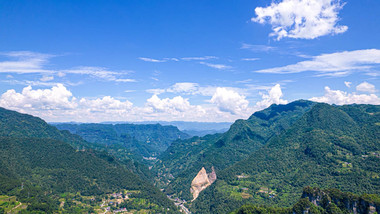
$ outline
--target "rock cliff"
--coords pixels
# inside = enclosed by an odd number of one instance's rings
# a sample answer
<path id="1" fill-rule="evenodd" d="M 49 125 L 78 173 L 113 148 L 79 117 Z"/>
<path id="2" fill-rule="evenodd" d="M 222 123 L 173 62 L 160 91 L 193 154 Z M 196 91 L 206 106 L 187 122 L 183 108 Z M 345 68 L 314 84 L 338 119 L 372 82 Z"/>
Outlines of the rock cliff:
<path id="1" fill-rule="evenodd" d="M 360 196 L 350 193 L 344 192 L 334 189 L 322 190 L 318 188 L 305 187 L 301 198 L 305 198 L 309 201 L 316 206 L 323 207 L 321 208 L 328 209 L 331 204 L 337 205 L 340 210 L 345 210 L 351 213 L 358 214 L 373 214 L 380 211 L 380 201 L 378 197 L 379 196 L 367 194 Z M 305 206 L 304 211 L 306 211 L 310 208 Z"/>
<path id="2" fill-rule="evenodd" d="M 196 177 L 192 180 L 190 191 L 193 196 L 193 201 L 198 197 L 199 193 L 205 189 L 209 186 L 217 179 L 214 167 L 212 167 L 212 172 L 208 174 L 205 168 L 203 166 L 202 168 L 198 173 Z"/>

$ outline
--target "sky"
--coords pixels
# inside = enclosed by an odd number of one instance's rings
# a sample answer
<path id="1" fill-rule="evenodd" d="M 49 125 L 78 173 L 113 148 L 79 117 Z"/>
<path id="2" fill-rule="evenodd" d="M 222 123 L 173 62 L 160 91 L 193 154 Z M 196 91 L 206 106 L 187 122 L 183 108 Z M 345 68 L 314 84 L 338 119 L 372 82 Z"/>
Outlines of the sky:
<path id="1" fill-rule="evenodd" d="M 85 0 L 76 1 L 34 0 L 0 0 L 0 106 L 6 108 L 40 117 L 49 122 L 156 121 L 180 121 L 231 122 L 237 119 L 246 119 L 253 113 L 274 104 L 284 104 L 301 99 L 340 105 L 356 103 L 380 105 L 380 15 L 380 1 L 376 0 L 241 0 L 237 1 L 223 0 L 163 0 L 157 1 L 145 0 L 111 1 Z"/>

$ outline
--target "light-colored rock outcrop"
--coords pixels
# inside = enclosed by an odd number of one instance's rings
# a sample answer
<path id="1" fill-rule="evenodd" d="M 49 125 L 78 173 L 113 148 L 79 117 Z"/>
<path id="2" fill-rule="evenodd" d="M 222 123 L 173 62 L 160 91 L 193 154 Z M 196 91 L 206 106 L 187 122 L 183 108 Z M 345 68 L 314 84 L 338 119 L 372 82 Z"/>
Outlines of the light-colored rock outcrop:
<path id="1" fill-rule="evenodd" d="M 209 186 L 217 179 L 215 171 L 213 166 L 212 168 L 212 172 L 208 174 L 207 173 L 204 167 L 202 167 L 202 168 L 198 173 L 196 177 L 192 180 L 190 191 L 193 196 L 193 201 L 198 197 L 199 193 L 205 189 Z"/>

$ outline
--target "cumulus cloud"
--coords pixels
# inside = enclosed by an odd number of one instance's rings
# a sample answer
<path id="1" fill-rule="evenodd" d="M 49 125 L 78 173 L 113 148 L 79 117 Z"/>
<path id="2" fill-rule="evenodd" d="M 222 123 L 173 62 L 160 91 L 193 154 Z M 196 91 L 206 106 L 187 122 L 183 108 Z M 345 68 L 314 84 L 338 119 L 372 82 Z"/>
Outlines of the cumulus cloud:
<path id="1" fill-rule="evenodd" d="M 172 98 L 160 98 L 156 93 L 147 99 L 143 106 L 134 106 L 132 102 L 128 100 L 122 100 L 110 96 L 106 96 L 97 98 L 78 98 L 73 95 L 70 90 L 60 83 L 47 89 L 35 89 L 30 86 L 25 87 L 20 93 L 13 89 L 7 91 L 0 96 L 0 106 L 6 108 L 41 117 L 47 121 L 64 122 L 70 121 L 87 122 L 118 121 L 129 121 L 160 120 L 171 121 L 169 120 L 215 122 L 232 121 L 242 118 L 247 118 L 255 111 L 266 107 L 273 103 L 281 104 L 287 102 L 281 99 L 282 93 L 280 86 L 276 85 L 266 93 L 261 95 L 263 100 L 258 102 L 255 106 L 250 107 L 249 102 L 246 98 L 238 89 L 223 87 L 201 87 L 195 83 L 177 83 L 168 89 L 179 93 L 196 94 L 202 94 L 211 98 L 204 104 L 194 105 L 190 103 L 189 99 L 181 96 L 176 96 Z"/>
<path id="2" fill-rule="evenodd" d="M 215 93 L 212 97 L 210 101 L 210 103 L 211 103 L 217 106 L 220 111 L 228 112 L 232 114 L 241 114 L 248 109 L 249 101 L 246 100 L 245 96 L 241 95 L 234 91 L 226 88 L 218 87 Z"/>
<path id="3" fill-rule="evenodd" d="M 129 109 L 134 105 L 129 101 L 127 100 L 123 102 L 114 98 L 109 96 L 106 96 L 102 98 L 92 99 L 93 100 L 84 98 L 80 99 L 79 103 L 82 107 L 86 107 L 88 109 L 92 111 L 102 111 L 112 109 Z"/>
<path id="4" fill-rule="evenodd" d="M 178 111 L 183 112 L 191 108 L 191 106 L 188 100 L 180 96 L 177 96 L 171 99 L 167 98 L 161 99 L 156 95 L 154 95 L 146 101 L 146 106 L 150 107 L 155 111 L 170 111 L 168 112 Z"/>
<path id="5" fill-rule="evenodd" d="M 161 88 L 151 89 L 146 90 L 146 92 L 158 95 L 160 94 L 167 93 L 171 93 L 185 95 L 196 95 L 209 96 L 213 96 L 215 93 L 218 87 L 214 86 L 202 86 L 197 83 L 187 82 L 178 82 L 180 83 L 176 83 L 165 89 Z M 234 91 L 240 94 L 246 95 L 248 90 L 244 89 L 235 87 L 222 87 L 226 89 Z M 261 88 L 254 88 L 254 90 L 263 89 Z M 253 86 L 252 88 L 249 89 L 253 89 Z"/>
<path id="6" fill-rule="evenodd" d="M 364 94 L 348 93 L 344 91 L 338 90 L 333 90 L 326 86 L 325 89 L 325 93 L 323 96 L 319 97 L 312 97 L 310 100 L 317 102 L 322 102 L 332 104 L 342 105 L 347 104 L 374 104 L 379 105 L 380 103 L 380 99 L 377 95 L 373 94 Z"/>
<path id="7" fill-rule="evenodd" d="M 262 100 L 256 103 L 256 109 L 260 110 L 268 107 L 272 104 L 286 104 L 289 102 L 286 100 L 280 99 L 284 96 L 283 95 L 280 84 L 277 84 L 271 88 L 266 95 L 266 93 L 261 93 L 262 99 Z"/>
<path id="8" fill-rule="evenodd" d="M 356 90 L 358 91 L 371 93 L 375 93 L 376 91 L 375 86 L 367 82 L 364 82 L 356 86 Z"/>
<path id="9" fill-rule="evenodd" d="M 156 95 L 154 95 L 146 101 L 144 108 L 140 110 L 144 114 L 143 118 L 151 118 L 157 120 L 181 120 L 200 121 L 211 120 L 211 121 L 216 119 L 216 114 L 205 114 L 210 111 L 210 109 L 206 109 L 199 105 L 191 105 L 188 99 L 184 98 L 180 96 L 177 96 L 173 98 L 165 98 L 161 99 Z"/>
<path id="10" fill-rule="evenodd" d="M 285 37 L 301 39 L 313 39 L 321 36 L 344 33 L 349 28 L 346 26 L 341 26 L 336 23 L 339 21 L 338 13 L 345 6 L 338 0 L 285 0 L 278 2 L 272 2 L 270 6 L 266 7 L 259 7 L 255 8 L 256 17 L 252 18 L 252 21 L 262 24 L 271 24 L 273 32 L 269 35 L 279 40 Z"/>
<path id="11" fill-rule="evenodd" d="M 347 51 L 328 54 L 324 54 L 314 57 L 310 60 L 298 62 L 298 63 L 285 66 L 266 69 L 254 71 L 257 73 L 270 73 L 281 74 L 298 73 L 308 71 L 315 71 L 319 73 L 318 77 L 319 76 L 344 76 L 349 74 L 354 71 L 360 70 L 361 71 L 367 71 L 376 66 L 380 65 L 380 50 L 376 49 L 368 49 L 364 50 Z"/>
<path id="12" fill-rule="evenodd" d="M 12 89 L 7 91 L 1 95 L 0 102 L 0 106 L 9 109 L 15 110 L 20 112 L 27 113 L 44 118 L 50 121 L 83 121 L 88 122 L 93 121 L 98 122 L 107 120 L 120 118 L 121 115 L 125 115 L 132 110 L 133 104 L 128 101 L 121 101 L 108 96 L 102 98 L 92 99 L 83 98 L 79 100 L 62 84 L 57 84 L 51 88 L 45 89 L 34 89 L 30 86 L 26 87 L 19 93 Z"/>
<path id="13" fill-rule="evenodd" d="M 72 93 L 68 90 L 61 84 L 59 84 L 49 89 L 41 89 L 33 90 L 31 86 L 25 87 L 20 94 L 12 89 L 5 92 L 1 97 L 0 106 L 7 108 L 14 109 L 22 112 L 26 109 L 34 110 L 38 110 L 42 109 L 47 110 L 68 109 L 72 109 L 77 107 L 76 100 L 72 95 Z"/>
<path id="14" fill-rule="evenodd" d="M 352 82 L 345 81 L 344 83 L 346 86 L 346 87 L 350 88 L 352 83 Z"/>
<path id="15" fill-rule="evenodd" d="M 119 121 L 163 120 L 188 120 L 211 121 L 215 120 L 226 121 L 231 120 L 231 118 L 217 115 L 214 110 L 210 110 L 209 118 L 205 117 L 206 111 L 202 106 L 196 105 L 191 105 L 188 99 L 178 96 L 171 99 L 169 98 L 160 99 L 157 95 L 154 95 L 146 101 L 145 105 L 141 107 L 134 106 L 132 102 L 125 100 L 123 101 L 110 96 L 106 96 L 99 98 L 85 98 L 77 99 L 63 84 L 59 84 L 47 89 L 34 89 L 30 86 L 24 88 L 20 93 L 13 89 L 7 91 L 0 96 L 0 106 L 9 109 L 38 116 L 46 120 L 60 122 L 69 121 L 88 122 Z"/>

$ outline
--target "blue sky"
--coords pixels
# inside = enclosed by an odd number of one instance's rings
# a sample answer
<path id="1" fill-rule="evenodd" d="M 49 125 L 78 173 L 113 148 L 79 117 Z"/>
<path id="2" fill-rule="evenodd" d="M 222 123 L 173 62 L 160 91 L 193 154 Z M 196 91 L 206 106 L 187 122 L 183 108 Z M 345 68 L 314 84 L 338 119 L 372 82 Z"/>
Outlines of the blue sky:
<path id="1" fill-rule="evenodd" d="M 210 1 L 150 1 L 146 0 L 112 1 L 20 1 L 2 0 L 0 4 L 0 106 L 39 116 L 48 121 L 71 121 L 90 122 L 113 121 L 174 120 L 193 121 L 233 121 L 240 118 L 246 118 L 255 111 L 262 109 L 273 103 L 282 104 L 299 99 L 304 99 L 337 104 L 363 103 L 380 104 L 379 92 L 380 58 L 380 16 L 380 0 L 290 0 L 230 1 L 226 0 Z"/>

